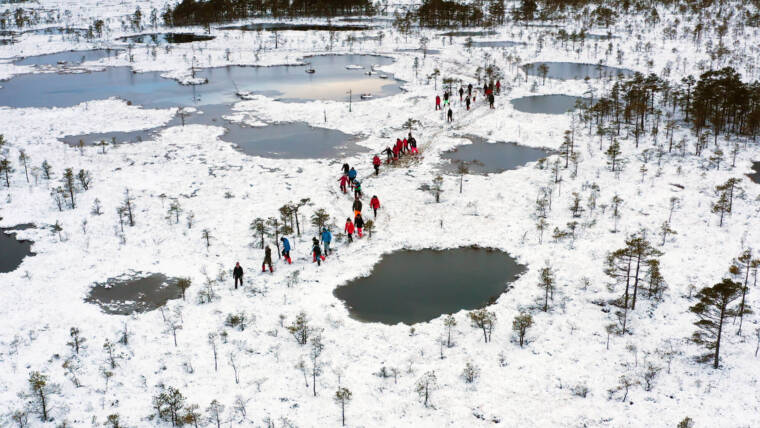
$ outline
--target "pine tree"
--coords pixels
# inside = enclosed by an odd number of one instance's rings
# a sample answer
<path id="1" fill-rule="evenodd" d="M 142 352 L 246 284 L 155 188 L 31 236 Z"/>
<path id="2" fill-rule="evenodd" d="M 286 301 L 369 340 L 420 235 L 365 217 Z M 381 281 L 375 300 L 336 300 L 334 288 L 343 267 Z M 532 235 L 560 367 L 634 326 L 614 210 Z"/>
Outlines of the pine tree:
<path id="1" fill-rule="evenodd" d="M 25 151 L 22 149 L 20 150 L 19 151 L 19 155 L 18 159 L 21 164 L 23 165 L 27 183 L 29 183 L 28 164 L 29 158 Z"/>
<path id="2" fill-rule="evenodd" d="M 740 308 L 731 305 L 741 294 L 742 285 L 727 278 L 712 286 L 703 288 L 696 296 L 700 301 L 689 309 L 701 319 L 694 323 L 698 329 L 691 338 L 695 343 L 705 346 L 710 352 L 699 359 L 703 362 L 713 361 L 713 369 L 719 368 L 720 348 L 725 320 L 729 317 L 740 315 Z"/>
<path id="3" fill-rule="evenodd" d="M 345 426 L 345 409 L 348 404 L 352 398 L 352 392 L 347 388 L 343 387 L 339 387 L 336 393 L 334 398 L 336 402 L 340 406 L 341 410 L 342 426 Z"/>
<path id="4" fill-rule="evenodd" d="M 58 394 L 59 388 L 55 385 L 48 383 L 48 376 L 37 371 L 32 371 L 29 376 L 28 381 L 30 389 L 29 397 L 33 406 L 35 411 L 39 414 L 41 420 L 46 423 L 50 418 L 49 412 L 50 410 L 50 405 L 49 401 L 52 395 Z"/>
<path id="5" fill-rule="evenodd" d="M 6 182 L 6 187 L 10 188 L 10 178 L 9 180 L 10 175 L 14 170 L 9 160 L 7 159 L 2 159 L 0 162 L 0 173 L 4 178 L 5 184 Z"/>
<path id="6" fill-rule="evenodd" d="M 521 313 L 514 318 L 512 326 L 513 330 L 517 333 L 520 347 L 524 346 L 525 337 L 528 329 L 533 325 L 533 321 L 532 316 L 528 313 Z"/>
<path id="7" fill-rule="evenodd" d="M 417 381 L 415 389 L 419 396 L 423 401 L 425 407 L 428 407 L 428 404 L 431 400 L 432 395 L 433 391 L 437 389 L 438 385 L 437 382 L 437 378 L 434 371 L 427 372 Z"/>
<path id="8" fill-rule="evenodd" d="M 548 304 L 550 296 L 551 296 L 553 300 L 553 295 L 555 284 L 554 274 L 547 261 L 547 266 L 542 268 L 539 274 L 539 282 L 538 287 L 544 290 L 544 298 L 543 311 L 546 312 L 548 311 Z"/>
<path id="9" fill-rule="evenodd" d="M 479 328 L 483 331 L 485 344 L 490 341 L 491 335 L 496 322 L 496 314 L 484 308 L 472 311 L 468 315 L 472 322 L 473 327 Z"/>
<path id="10" fill-rule="evenodd" d="M 330 216 L 325 210 L 320 208 L 313 213 L 311 219 L 311 223 L 317 230 L 318 235 L 329 221 Z"/>
<path id="11" fill-rule="evenodd" d="M 622 153 L 619 142 L 615 138 L 612 143 L 609 147 L 605 153 L 608 159 L 608 164 L 610 167 L 610 171 L 616 173 L 621 170 L 622 159 L 621 158 Z"/>
<path id="12" fill-rule="evenodd" d="M 268 226 L 263 218 L 257 217 L 251 222 L 250 227 L 251 232 L 254 234 L 254 237 L 258 236 L 260 242 L 259 247 L 263 249 L 265 244 L 265 237 L 268 233 Z"/>

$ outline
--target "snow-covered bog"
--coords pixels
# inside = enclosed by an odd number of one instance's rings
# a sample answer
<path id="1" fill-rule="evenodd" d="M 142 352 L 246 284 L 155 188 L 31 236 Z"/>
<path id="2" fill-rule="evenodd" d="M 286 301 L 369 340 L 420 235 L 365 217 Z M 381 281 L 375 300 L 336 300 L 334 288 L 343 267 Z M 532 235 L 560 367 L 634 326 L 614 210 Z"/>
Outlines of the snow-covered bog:
<path id="1" fill-rule="evenodd" d="M 648 134 L 636 149 L 633 136 L 624 132 L 618 137 L 627 166 L 618 174 L 610 171 L 597 134 L 574 115 L 527 114 L 514 110 L 508 99 L 535 94 L 564 94 L 597 98 L 609 92 L 612 81 L 527 78 L 519 65 L 532 61 L 600 62 L 646 73 L 667 70 L 672 83 L 707 68 L 733 65 L 747 81 L 757 78 L 757 33 L 747 28 L 726 33 L 723 42 L 731 51 L 720 58 L 681 25 L 673 38 L 665 29 L 684 18 L 660 7 L 660 26 L 647 25 L 640 15 L 622 15 L 610 41 L 558 42 L 552 35 L 556 29 L 509 24 L 497 27 L 493 40 L 522 41 L 526 44 L 504 49 L 465 47 L 463 41 L 423 28 L 410 37 L 384 27 L 382 40 L 329 45 L 326 33 L 282 31 L 276 49 L 268 34 L 211 28 L 212 41 L 155 48 L 114 41 L 126 33 L 119 21 L 137 7 L 162 9 L 164 2 L 85 2 L 64 5 L 67 24 L 85 27 L 95 18 L 107 18 L 107 37 L 95 43 L 24 33 L 15 44 L 0 46 L 2 58 L 108 46 L 128 49 L 132 55 L 81 64 L 83 70 L 125 65 L 183 80 L 198 66 L 300 64 L 304 56 L 322 53 L 380 53 L 397 60 L 380 70 L 405 81 L 403 94 L 353 103 L 330 101 L 284 103 L 262 95 L 235 104 L 230 119 L 254 126 L 297 120 L 362 136 L 359 144 L 377 154 L 409 131 L 403 125 L 411 118 L 420 122 L 413 131 L 422 151 L 420 159 L 373 175 L 369 153 L 346 159 L 269 159 L 244 155 L 222 139 L 222 126 L 189 125 L 166 128 L 153 141 L 77 150 L 56 140 L 65 135 L 146 129 L 167 125 L 177 109 L 145 109 L 117 100 L 95 100 L 66 108 L 0 108 L 0 132 L 7 142 L 1 151 L 15 166 L 0 200 L 0 227 L 33 222 L 38 228 L 21 231 L 18 238 L 34 240 L 33 252 L 16 271 L 0 275 L 0 422 L 13 425 L 13 413 L 26 407 L 30 373 L 38 371 L 59 387 L 49 398 L 52 425 L 99 425 L 116 413 L 127 426 L 167 425 L 156 418 L 152 400 L 162 386 L 175 388 L 207 418 L 223 407 L 221 419 L 233 426 L 337 426 L 341 412 L 334 399 L 339 387 L 351 390 L 345 416 L 348 426 L 674 426 L 688 416 L 699 426 L 757 426 L 760 422 L 757 401 L 756 315 L 745 316 L 742 334 L 730 323 L 723 339 L 722 366 L 718 371 L 693 361 L 704 350 L 686 340 L 694 332 L 694 292 L 727 276 L 731 260 L 759 242 L 757 184 L 742 179 L 743 192 L 720 228 L 712 210 L 716 186 L 747 173 L 760 155 L 756 142 L 743 140 L 734 165 L 704 168 L 704 158 L 674 153 L 643 161 L 642 151 L 654 147 Z M 489 309 L 497 317 L 489 344 L 464 311 L 453 314 L 452 347 L 440 345 L 448 330 L 444 317 L 414 326 L 369 324 L 354 320 L 332 290 L 369 272 L 382 255 L 399 249 L 448 248 L 472 245 L 499 248 L 529 268 Z M 573 129 L 579 165 L 551 170 L 557 156 L 496 175 L 465 175 L 461 194 L 458 176 L 444 175 L 440 203 L 419 188 L 440 174 L 440 153 L 465 142 L 463 134 L 558 150 L 567 129 Z M 627 236 L 643 229 L 661 252 L 661 270 L 668 287 L 659 303 L 643 297 L 628 317 L 629 334 L 609 334 L 606 327 L 617 322 L 611 301 L 623 293 L 604 272 L 607 254 L 622 247 Z M 172 300 L 161 310 L 125 316 L 108 315 L 83 300 L 92 284 L 130 271 L 153 272 L 192 280 L 185 300 Z M 335 253 L 318 268 L 307 252 L 316 233 L 308 218 L 323 207 L 338 227 L 351 212 L 351 199 L 339 192 L 337 180 L 343 161 L 356 166 L 366 195 L 378 194 L 382 202 L 372 239 L 334 243 Z M 302 237 L 291 235 L 293 265 L 275 259 L 274 274 L 259 272 L 263 254 L 249 225 L 255 218 L 279 217 L 279 208 L 305 198 L 311 200 L 298 211 Z M 480 94 L 469 112 L 455 95 L 451 125 L 433 105 L 444 78 L 476 83 L 477 67 L 493 63 L 503 71 L 503 91 L 490 110 Z M 53 197 L 66 168 L 89 171 L 93 178 L 88 190 L 78 190 L 76 208 L 59 210 Z M 290 330 L 303 311 L 308 326 L 322 332 L 318 376 L 314 376 L 314 344 L 300 345 Z M 554 273 L 556 286 L 549 312 L 540 311 L 540 270 L 548 264 Z M 551 188 L 547 227 L 539 241 L 535 204 Z M 574 219 L 570 207 L 577 192 L 587 204 L 596 183 L 596 208 Z M 522 348 L 511 326 L 520 313 L 533 314 Z M 37 169 L 28 181 L 18 157 L 23 149 L 30 167 L 53 166 L 51 180 Z M 237 260 L 246 268 L 243 289 L 234 290 L 230 271 Z M 34 70 L 7 61 L 0 64 L 3 79 Z M 397 52 L 397 48 L 417 48 L 423 35 L 439 53 Z M 660 246 L 657 231 L 668 217 L 675 233 Z M 682 123 L 673 133 L 692 147 L 696 137 Z M 553 228 L 565 230 L 575 221 L 574 238 L 553 239 Z M 122 224 L 127 189 L 135 225 Z M 183 211 L 178 225 L 166 217 L 173 202 Z M 759 303 L 754 285 L 747 296 L 750 307 Z M 85 341 L 76 352 L 72 326 Z M 581 20 L 567 19 L 567 30 L 580 28 Z M 613 217 L 613 196 L 623 199 Z M 41 1 L 41 7 L 61 7 L 57 2 Z M 29 415 L 33 425 L 44 425 L 36 415 Z M 91 213 L 96 199 L 103 214 Z M 427 407 L 418 391 L 429 392 Z"/>

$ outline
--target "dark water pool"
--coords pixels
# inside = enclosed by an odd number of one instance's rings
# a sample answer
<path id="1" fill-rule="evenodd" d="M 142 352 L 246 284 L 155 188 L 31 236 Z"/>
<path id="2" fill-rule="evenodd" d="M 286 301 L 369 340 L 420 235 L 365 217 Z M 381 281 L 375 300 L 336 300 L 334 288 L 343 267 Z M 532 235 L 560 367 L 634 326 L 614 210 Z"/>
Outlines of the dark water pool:
<path id="1" fill-rule="evenodd" d="M 28 224 L 24 224 L 9 228 L 0 228 L 0 273 L 5 273 L 14 271 L 20 266 L 25 257 L 35 255 L 31 251 L 32 242 L 24 240 L 17 240 L 14 232 L 34 227 L 34 225 Z"/>
<path id="2" fill-rule="evenodd" d="M 92 50 L 68 51 L 49 54 L 26 57 L 15 61 L 14 64 L 19 65 L 56 65 L 60 63 L 73 64 L 80 64 L 87 61 L 96 61 L 105 58 L 115 58 L 124 51 L 116 49 L 94 49 Z"/>
<path id="3" fill-rule="evenodd" d="M 523 69 L 530 75 L 535 76 L 542 76 L 539 70 L 540 64 L 546 64 L 548 68 L 547 78 L 558 79 L 584 79 L 587 77 L 594 79 L 608 77 L 616 77 L 620 75 L 627 77 L 633 76 L 634 72 L 628 69 L 614 67 L 595 64 L 590 64 L 566 62 L 537 62 L 523 65 Z"/>
<path id="4" fill-rule="evenodd" d="M 754 172 L 750 174 L 748 174 L 748 176 L 752 182 L 760 184 L 760 161 L 756 162 L 753 162 L 752 167 Z"/>
<path id="5" fill-rule="evenodd" d="M 585 98 L 559 94 L 554 94 L 550 95 L 543 95 L 523 97 L 511 100 L 513 107 L 520 112 L 530 113 L 551 114 L 563 114 L 575 110 L 577 101 L 585 101 Z"/>
<path id="6" fill-rule="evenodd" d="M 465 136 L 473 143 L 456 146 L 453 150 L 442 153 L 441 158 L 450 161 L 442 165 L 443 170 L 450 173 L 456 173 L 460 164 L 464 163 L 468 168 L 470 174 L 485 174 L 498 173 L 519 168 L 527 164 L 548 156 L 549 152 L 536 148 L 524 146 L 511 142 L 488 142 L 483 138 L 475 136 Z"/>
<path id="7" fill-rule="evenodd" d="M 303 122 L 291 122 L 275 124 L 259 127 L 253 127 L 226 120 L 223 116 L 231 113 L 229 105 L 211 105 L 201 107 L 198 112 L 192 113 L 185 117 L 185 125 L 198 124 L 224 127 L 226 131 L 221 140 L 236 144 L 237 149 L 246 154 L 270 158 L 291 158 L 295 159 L 318 158 L 331 158 L 351 155 L 369 150 L 356 144 L 358 137 L 332 129 L 313 127 Z M 138 143 L 151 140 L 161 131 L 167 128 L 182 125 L 182 119 L 177 115 L 166 126 L 130 132 L 111 132 L 66 136 L 60 140 L 76 148 L 81 140 L 87 146 L 92 146 L 104 141 L 109 144 Z"/>
<path id="8" fill-rule="evenodd" d="M 150 34 L 141 34 L 122 37 L 117 39 L 118 41 L 135 43 L 140 44 L 176 44 L 189 43 L 201 41 L 209 41 L 214 39 L 216 37 L 210 35 L 190 33 L 152 33 Z"/>
<path id="9" fill-rule="evenodd" d="M 0 105 L 15 107 L 57 107 L 72 106 L 85 101 L 118 97 L 146 107 L 159 108 L 179 106 L 196 106 L 232 103 L 239 100 L 236 91 L 248 91 L 255 94 L 264 94 L 288 101 L 297 102 L 309 100 L 332 100 L 347 101 L 349 89 L 354 93 L 353 102 L 360 102 L 359 94 L 369 92 L 377 98 L 396 94 L 401 91 L 401 82 L 392 78 L 382 79 L 376 75 L 368 76 L 364 73 L 373 65 L 386 65 L 393 62 L 392 58 L 372 55 L 324 55 L 304 58 L 317 71 L 313 74 L 306 73 L 307 65 L 262 67 L 233 66 L 198 70 L 197 76 L 207 78 L 209 83 L 201 85 L 181 85 L 175 80 L 161 77 L 159 72 L 135 73 L 128 67 L 114 67 L 98 72 L 66 74 L 50 73 L 24 74 L 2 82 L 0 90 Z M 363 69 L 346 69 L 346 65 L 360 65 Z"/>
<path id="10" fill-rule="evenodd" d="M 508 47 L 523 46 L 526 44 L 522 42 L 499 40 L 494 41 L 473 41 L 468 43 L 473 47 L 483 48 L 496 47 Z M 467 42 L 464 44 L 467 45 Z"/>
<path id="11" fill-rule="evenodd" d="M 494 31 L 450 31 L 444 32 L 439 34 L 439 36 L 452 37 L 481 37 L 492 36 L 498 33 Z"/>
<path id="12" fill-rule="evenodd" d="M 219 28 L 225 30 L 260 31 L 364 31 L 377 28 L 376 26 L 362 25 L 342 25 L 320 24 L 302 24 L 280 23 L 257 23 L 237 26 L 227 26 Z"/>
<path id="13" fill-rule="evenodd" d="M 105 283 L 97 283 L 91 289 L 84 301 L 99 305 L 104 312 L 109 314 L 126 315 L 136 312 L 144 312 L 154 310 L 166 304 L 169 300 L 181 298 L 181 292 L 176 285 L 178 278 L 169 278 L 162 274 L 156 273 L 150 274 L 135 273 L 121 277 L 108 279 Z"/>
<path id="14" fill-rule="evenodd" d="M 74 34 L 78 35 L 83 36 L 87 34 L 88 30 L 83 28 L 63 27 L 48 27 L 37 29 L 24 31 L 23 34 L 48 35 L 65 35 Z"/>
<path id="15" fill-rule="evenodd" d="M 493 299 L 497 299 L 526 268 L 502 251 L 474 248 L 458 248 L 450 250 L 402 250 L 384 256 L 367 277 L 360 278 L 335 289 L 334 295 L 345 303 L 352 317 L 365 322 L 378 322 L 390 325 L 400 323 L 411 324 L 429 321 L 442 315 L 459 311 L 475 309 L 487 304 Z"/>

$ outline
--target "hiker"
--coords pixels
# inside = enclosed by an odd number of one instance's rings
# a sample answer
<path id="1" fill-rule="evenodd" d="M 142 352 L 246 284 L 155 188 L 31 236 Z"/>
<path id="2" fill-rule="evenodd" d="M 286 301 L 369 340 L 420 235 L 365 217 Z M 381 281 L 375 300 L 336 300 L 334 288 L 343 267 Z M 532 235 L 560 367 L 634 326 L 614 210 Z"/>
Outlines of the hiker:
<path id="1" fill-rule="evenodd" d="M 348 173 L 348 177 L 350 182 L 352 182 L 356 179 L 357 175 L 357 172 L 352 166 Z"/>
<path id="2" fill-rule="evenodd" d="M 392 151 L 393 155 L 393 161 L 394 161 L 398 160 L 399 156 L 399 150 L 398 146 L 395 146 L 395 144 Z"/>
<path id="3" fill-rule="evenodd" d="M 444 94 L 444 106 L 450 105 L 449 104 L 449 95 L 448 91 L 445 91 Z"/>
<path id="4" fill-rule="evenodd" d="M 435 110 L 441 110 L 441 100 L 440 96 L 436 95 L 435 101 L 436 103 Z"/>
<path id="5" fill-rule="evenodd" d="M 347 175 L 342 175 L 338 181 L 340 182 L 340 189 L 344 194 L 347 193 L 347 185 L 349 181 L 349 179 Z"/>
<path id="6" fill-rule="evenodd" d="M 362 210 L 362 203 L 360 199 L 356 198 L 354 202 L 353 203 L 352 208 L 354 212 L 354 215 L 360 214 Z"/>
<path id="7" fill-rule="evenodd" d="M 321 250 L 319 243 L 319 241 L 315 238 L 313 238 L 313 245 L 312 250 L 313 258 L 313 262 L 317 262 L 318 266 L 321 266 L 321 261 L 325 260 L 324 254 L 323 256 Z"/>
<path id="8" fill-rule="evenodd" d="M 268 244 L 265 248 L 265 256 L 264 260 L 262 264 L 262 272 L 266 272 L 266 270 L 265 266 L 269 266 L 270 273 L 273 273 L 272 263 L 271 256 L 271 250 Z"/>
<path id="9" fill-rule="evenodd" d="M 466 108 L 469 112 L 470 108 L 470 106 L 471 100 L 470 102 L 470 97 L 468 96 L 465 100 Z"/>
<path id="10" fill-rule="evenodd" d="M 362 238 L 362 230 L 364 226 L 364 222 L 362 217 L 361 214 L 357 214 L 355 217 L 354 221 L 354 225 L 356 229 L 359 238 Z"/>
<path id="11" fill-rule="evenodd" d="M 237 262 L 234 269 L 233 268 L 234 288 L 237 289 L 238 287 L 238 283 L 239 281 L 241 288 L 243 285 L 243 268 L 241 267 L 239 262 Z"/>
<path id="12" fill-rule="evenodd" d="M 418 154 L 417 145 L 416 139 L 412 137 L 410 140 L 411 152 L 412 155 Z"/>
<path id="13" fill-rule="evenodd" d="M 380 157 L 377 155 L 376 154 L 373 158 L 373 161 L 372 161 L 376 177 L 379 173 L 379 169 L 382 162 L 381 161 Z"/>
<path id="14" fill-rule="evenodd" d="M 344 175 L 348 175 L 349 169 L 349 165 L 348 163 L 344 163 L 342 167 L 342 170 Z"/>
<path id="15" fill-rule="evenodd" d="M 449 123 L 453 122 L 453 112 L 451 108 L 449 108 L 447 116 L 447 120 Z"/>
<path id="16" fill-rule="evenodd" d="M 467 88 L 468 97 L 471 97 L 472 95 L 472 93 L 473 87 L 471 83 L 469 84 L 468 85 L 468 90 Z"/>
<path id="17" fill-rule="evenodd" d="M 392 162 L 393 152 L 390 147 L 388 147 L 382 152 L 385 153 L 387 157 L 386 162 L 386 164 L 390 164 L 391 160 Z"/>
<path id="18" fill-rule="evenodd" d="M 495 99 L 493 92 L 492 94 L 491 92 L 488 96 L 489 103 L 490 107 L 490 109 L 495 109 L 494 105 Z"/>
<path id="19" fill-rule="evenodd" d="M 357 180 L 354 180 L 353 184 L 355 196 L 355 199 L 358 199 L 362 197 L 361 183 Z"/>
<path id="20" fill-rule="evenodd" d="M 403 143 L 403 148 L 402 152 L 405 153 L 407 153 L 409 150 L 409 143 L 407 138 L 404 138 Z"/>
<path id="21" fill-rule="evenodd" d="M 496 86 L 496 94 L 500 94 L 501 84 L 500 85 L 500 80 L 497 80 L 496 84 L 495 88 Z"/>
<path id="22" fill-rule="evenodd" d="M 459 90 L 460 102 L 463 100 L 464 89 L 460 86 Z"/>
<path id="23" fill-rule="evenodd" d="M 395 148 L 396 147 L 398 153 L 402 153 L 403 143 L 401 139 L 399 138 L 397 138 L 396 144 Z"/>
<path id="24" fill-rule="evenodd" d="M 375 219 L 377 215 L 377 211 L 380 207 L 380 204 L 379 199 L 376 195 L 373 195 L 370 202 L 370 206 L 373 210 L 374 214 Z"/>
<path id="25" fill-rule="evenodd" d="M 345 226 L 344 231 L 347 235 L 348 241 L 349 243 L 353 242 L 352 236 L 354 232 L 354 225 L 349 217 L 347 220 Z"/>
<path id="26" fill-rule="evenodd" d="M 291 250 L 290 244 L 288 239 L 284 237 L 281 237 L 280 239 L 283 245 L 282 254 L 286 261 L 290 264 L 292 264 L 292 261 L 290 255 L 290 248 Z"/>
<path id="27" fill-rule="evenodd" d="M 331 251 L 330 248 L 330 244 L 332 239 L 332 235 L 330 231 L 325 227 L 324 226 L 321 234 L 321 238 L 324 246 L 324 254 L 325 256 L 330 255 Z"/>

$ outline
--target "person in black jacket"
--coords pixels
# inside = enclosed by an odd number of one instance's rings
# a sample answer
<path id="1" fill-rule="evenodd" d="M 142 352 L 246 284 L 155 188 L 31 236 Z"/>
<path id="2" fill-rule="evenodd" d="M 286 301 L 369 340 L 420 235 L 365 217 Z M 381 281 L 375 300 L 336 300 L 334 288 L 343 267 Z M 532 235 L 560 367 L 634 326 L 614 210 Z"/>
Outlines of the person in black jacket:
<path id="1" fill-rule="evenodd" d="M 233 276 L 235 283 L 235 289 L 239 288 L 238 287 L 238 283 L 239 281 L 241 288 L 243 284 L 242 278 L 243 280 L 243 268 L 241 267 L 239 262 L 237 262 L 234 269 L 233 270 Z"/>
<path id="2" fill-rule="evenodd" d="M 269 246 L 265 246 L 265 256 L 264 260 L 262 264 L 262 272 L 266 272 L 266 268 L 267 264 L 269 267 L 270 273 L 273 273 L 271 254 L 271 250 Z"/>
<path id="3" fill-rule="evenodd" d="M 354 223 L 354 225 L 356 229 L 358 237 L 362 239 L 363 233 L 364 222 L 360 213 L 355 216 Z"/>
<path id="4" fill-rule="evenodd" d="M 354 215 L 360 214 L 363 206 L 361 201 L 359 198 L 355 198 L 355 200 L 352 206 L 354 213 Z"/>

